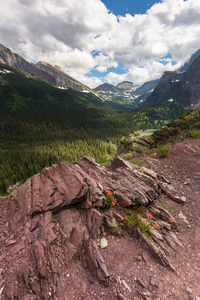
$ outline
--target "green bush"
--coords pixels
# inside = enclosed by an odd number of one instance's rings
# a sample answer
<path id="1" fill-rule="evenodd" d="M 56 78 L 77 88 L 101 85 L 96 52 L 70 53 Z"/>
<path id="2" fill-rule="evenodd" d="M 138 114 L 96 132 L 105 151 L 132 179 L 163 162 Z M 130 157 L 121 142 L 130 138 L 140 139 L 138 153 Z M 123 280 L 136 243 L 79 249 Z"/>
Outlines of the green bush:
<path id="1" fill-rule="evenodd" d="M 193 138 L 200 139 L 200 130 L 192 130 L 191 133 L 191 137 Z"/>
<path id="2" fill-rule="evenodd" d="M 156 154 L 161 158 L 165 157 L 169 154 L 170 150 L 170 149 L 168 145 L 159 145 L 156 150 Z"/>
<path id="3" fill-rule="evenodd" d="M 116 201 L 115 203 L 115 199 L 113 195 L 111 194 L 107 194 L 106 197 L 106 203 L 105 203 L 107 208 L 111 208 L 110 207 L 115 205 Z"/>
<path id="4" fill-rule="evenodd" d="M 149 220 L 147 219 L 146 221 L 143 217 L 143 214 L 140 206 L 136 207 L 135 207 L 132 209 L 122 208 L 124 212 L 128 215 L 127 217 L 127 221 L 126 221 L 128 226 L 139 228 L 141 232 L 145 235 L 147 235 L 149 231 L 153 229 L 152 222 Z"/>
<path id="5" fill-rule="evenodd" d="M 136 158 L 131 160 L 131 163 L 135 165 L 143 167 L 145 164 L 142 160 L 139 160 L 136 156 Z"/>

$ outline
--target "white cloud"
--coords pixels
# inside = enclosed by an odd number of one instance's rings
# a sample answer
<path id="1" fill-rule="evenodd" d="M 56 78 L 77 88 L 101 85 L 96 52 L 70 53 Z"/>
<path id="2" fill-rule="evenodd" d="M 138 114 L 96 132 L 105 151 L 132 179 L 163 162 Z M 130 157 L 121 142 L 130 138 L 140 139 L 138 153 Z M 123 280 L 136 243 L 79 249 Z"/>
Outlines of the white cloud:
<path id="1" fill-rule="evenodd" d="M 152 6 L 145 14 L 133 16 L 129 14 L 117 17 L 108 11 L 104 4 L 99 0 L 82 0 L 78 1 L 70 0 L 7 0 L 1 3 L 0 36 L 0 42 L 31 61 L 45 60 L 50 63 L 59 65 L 76 78 L 92 86 L 102 82 L 97 78 L 85 76 L 90 70 L 94 69 L 100 72 L 105 72 L 113 67 L 117 69 L 119 61 L 123 63 L 128 72 L 122 75 L 111 72 L 105 78 L 112 83 L 127 80 L 139 83 L 160 77 L 165 70 L 173 70 L 172 60 L 176 61 L 179 65 L 184 63 L 194 51 L 200 48 L 199 38 L 200 34 L 200 0 L 165 0 Z M 171 52 L 172 57 L 168 58 L 165 66 L 157 61 Z M 99 55 L 94 56 L 90 53 L 95 50 L 99 51 Z"/>

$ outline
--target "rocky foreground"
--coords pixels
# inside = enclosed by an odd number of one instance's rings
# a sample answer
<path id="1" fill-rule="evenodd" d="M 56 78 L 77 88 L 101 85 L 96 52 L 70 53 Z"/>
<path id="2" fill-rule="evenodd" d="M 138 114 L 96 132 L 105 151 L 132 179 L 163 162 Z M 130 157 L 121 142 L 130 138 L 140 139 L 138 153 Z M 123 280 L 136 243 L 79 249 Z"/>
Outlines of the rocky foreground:
<path id="1" fill-rule="evenodd" d="M 0 223 L 0 241 L 1 245 L 0 260 L 0 299 L 4 300 L 15 299 L 25 300 L 54 299 L 126 299 L 122 289 L 113 289 L 112 286 L 116 283 L 123 286 L 128 294 L 134 296 L 128 283 L 112 270 L 111 262 L 115 265 L 121 262 L 109 258 L 107 262 L 102 251 L 107 251 L 114 240 L 113 249 L 114 251 L 133 240 L 132 244 L 136 251 L 129 254 L 130 270 L 133 259 L 145 262 L 146 260 L 143 254 L 137 257 L 137 247 L 148 249 L 150 259 L 163 270 L 173 273 L 177 271 L 170 260 L 170 254 L 182 245 L 176 234 L 177 225 L 169 211 L 159 204 L 161 195 L 183 205 L 186 197 L 179 197 L 166 178 L 149 169 L 137 167 L 118 157 L 113 162 L 111 166 L 101 167 L 91 158 L 85 157 L 76 164 L 70 164 L 62 162 L 49 168 L 43 169 L 41 173 L 34 176 L 7 197 L 0 199 L 1 218 Z M 142 219 L 145 223 L 148 215 L 152 218 L 151 222 L 160 228 L 153 228 L 145 236 L 138 227 L 132 227 L 123 221 L 125 213 L 129 219 L 129 209 L 136 206 L 145 208 Z M 114 207 L 106 208 L 106 196 L 108 190 L 112 192 L 116 203 Z M 143 299 L 162 299 L 145 297 L 145 292 L 141 292 Z M 88 285 L 94 284 L 94 289 L 88 290 Z M 101 287 L 110 293 L 104 292 L 100 293 Z M 140 287 L 145 284 L 138 280 Z M 127 254 L 130 249 L 127 244 Z M 95 295 L 95 290 L 100 292 Z M 104 240 L 105 245 L 101 246 Z M 169 219 L 173 221 L 171 225 Z"/>

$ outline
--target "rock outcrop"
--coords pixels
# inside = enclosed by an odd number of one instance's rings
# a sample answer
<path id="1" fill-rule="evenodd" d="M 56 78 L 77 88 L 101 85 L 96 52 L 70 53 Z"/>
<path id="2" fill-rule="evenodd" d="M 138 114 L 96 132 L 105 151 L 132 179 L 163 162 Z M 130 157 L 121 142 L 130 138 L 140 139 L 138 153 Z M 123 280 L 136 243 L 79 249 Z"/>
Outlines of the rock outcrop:
<path id="1" fill-rule="evenodd" d="M 67 277 L 67 269 L 73 261 L 80 260 L 84 268 L 96 279 L 103 284 L 108 285 L 110 276 L 109 270 L 97 244 L 97 239 L 102 237 L 107 230 L 112 233 L 110 218 L 116 215 L 116 220 L 120 222 L 120 209 L 128 209 L 138 205 L 145 205 L 147 209 L 160 223 L 162 230 L 150 232 L 149 236 L 144 236 L 137 227 L 137 232 L 145 244 L 159 260 L 161 264 L 173 270 L 168 258 L 167 243 L 172 249 L 180 244 L 175 234 L 171 232 L 172 227 L 167 221 L 171 215 L 155 203 L 162 191 L 167 190 L 170 197 L 170 190 L 164 178 L 160 178 L 156 173 L 148 169 L 135 166 L 117 156 L 110 167 L 101 167 L 91 158 L 85 157 L 76 164 L 70 164 L 62 162 L 49 168 L 44 168 L 41 173 L 34 176 L 7 197 L 0 199 L 0 207 L 2 215 L 0 224 L 2 227 L 0 261 L 0 296 L 1 300 L 22 299 L 68 299 L 66 283 Z M 105 208 L 107 190 L 111 191 L 118 206 L 109 209 Z"/>

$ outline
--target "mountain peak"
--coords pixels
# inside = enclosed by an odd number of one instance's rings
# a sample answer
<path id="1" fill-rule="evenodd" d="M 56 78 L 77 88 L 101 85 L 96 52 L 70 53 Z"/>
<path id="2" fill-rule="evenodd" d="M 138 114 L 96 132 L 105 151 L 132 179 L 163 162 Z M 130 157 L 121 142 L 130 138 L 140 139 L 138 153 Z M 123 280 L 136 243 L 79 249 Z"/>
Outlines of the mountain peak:
<path id="1" fill-rule="evenodd" d="M 36 64 L 30 63 L 23 58 L 19 55 L 13 52 L 8 48 L 1 44 L 0 45 L 0 60 L 1 62 L 10 66 L 24 71 L 30 74 L 48 82 L 49 83 L 54 86 L 64 88 L 72 88 L 79 91 L 91 91 L 91 89 L 85 85 L 71 77 L 66 73 L 58 66 L 57 65 L 53 66 L 49 63 L 44 61 L 40 61 Z"/>
<path id="2" fill-rule="evenodd" d="M 118 89 L 127 90 L 135 90 L 137 87 L 138 89 L 138 85 L 136 85 L 132 82 L 128 81 L 124 81 L 120 83 L 116 86 Z"/>
<path id="3" fill-rule="evenodd" d="M 37 68 L 41 70 L 42 70 L 50 75 L 55 79 L 57 88 L 58 87 L 65 88 L 72 88 L 79 91 L 85 91 L 83 90 L 91 91 L 91 89 L 85 85 L 75 79 L 70 76 L 65 72 L 59 66 L 55 65 L 54 66 L 47 62 L 43 61 L 39 61 L 36 65 Z"/>
<path id="4" fill-rule="evenodd" d="M 95 91 L 104 92 L 111 92 L 115 93 L 117 92 L 117 88 L 113 85 L 108 83 L 104 83 L 98 86 L 94 89 Z"/>

